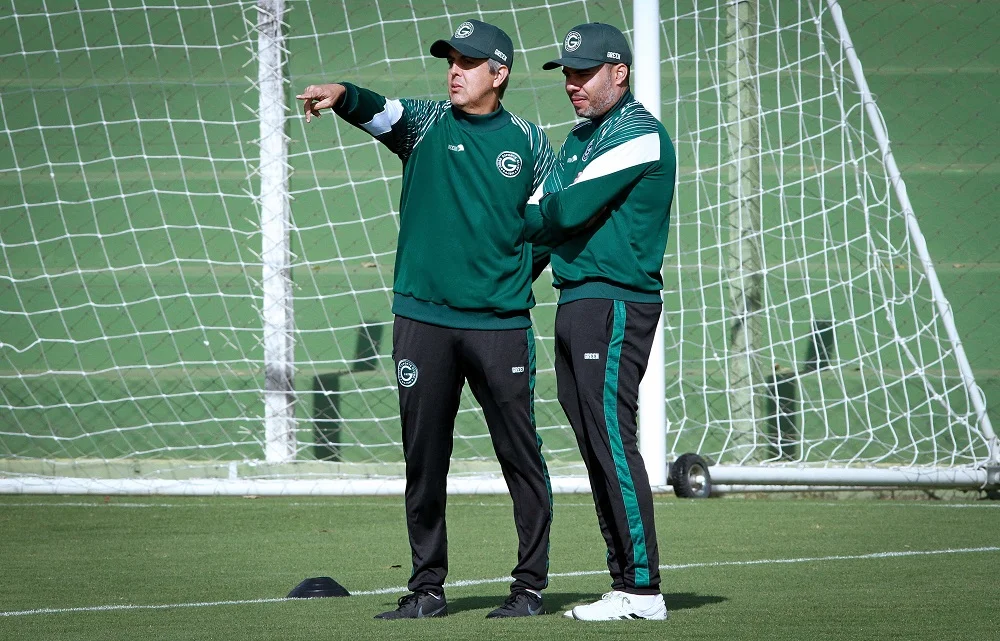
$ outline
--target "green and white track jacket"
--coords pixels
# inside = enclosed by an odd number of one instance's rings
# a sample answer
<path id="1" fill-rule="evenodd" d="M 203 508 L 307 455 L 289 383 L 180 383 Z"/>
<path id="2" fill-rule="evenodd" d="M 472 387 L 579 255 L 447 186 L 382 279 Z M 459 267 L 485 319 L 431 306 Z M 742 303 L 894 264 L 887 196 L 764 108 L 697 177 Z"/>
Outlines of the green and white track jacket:
<path id="1" fill-rule="evenodd" d="M 393 313 L 418 321 L 460 329 L 509 329 L 530 327 L 529 309 L 534 306 L 531 284 L 531 244 L 525 241 L 524 211 L 528 199 L 550 170 L 556 158 L 541 128 L 506 111 L 502 106 L 486 116 L 466 114 L 446 101 L 390 100 L 372 91 L 342 82 L 348 91 L 334 111 L 342 118 L 378 139 L 403 161 L 399 232 L 394 275 Z"/>
<path id="2" fill-rule="evenodd" d="M 554 170 L 533 195 L 526 210 L 526 236 L 529 241 L 550 247 L 554 286 L 560 290 L 560 304 L 586 298 L 602 298 L 636 302 L 659 302 L 662 279 L 660 272 L 667 240 L 670 212 L 674 192 L 676 161 L 673 145 L 664 127 L 627 91 L 620 101 L 602 118 L 584 122 L 573 129 L 559 152 Z"/>

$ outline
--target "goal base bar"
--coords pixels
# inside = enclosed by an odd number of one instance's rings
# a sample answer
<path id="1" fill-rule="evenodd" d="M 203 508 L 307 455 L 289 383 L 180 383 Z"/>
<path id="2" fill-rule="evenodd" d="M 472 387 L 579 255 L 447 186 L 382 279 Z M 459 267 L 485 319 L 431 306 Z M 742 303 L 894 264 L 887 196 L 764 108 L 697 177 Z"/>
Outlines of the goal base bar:
<path id="1" fill-rule="evenodd" d="M 0 483 L 0 494 L 72 495 L 189 496 L 402 496 L 405 489 L 405 479 L 325 479 L 321 480 L 241 479 L 204 479 L 168 480 L 53 478 L 1 478 Z M 450 478 L 448 484 L 448 494 L 497 495 L 509 494 L 503 478 Z M 591 492 L 587 479 L 575 477 L 555 477 L 551 479 L 553 493 L 567 494 Z"/>
<path id="2" fill-rule="evenodd" d="M 986 468 L 840 468 L 720 466 L 710 466 L 709 471 L 713 484 L 746 485 L 791 485 L 857 487 L 927 487 L 981 489 L 989 485 L 989 476 Z"/>
<path id="3" fill-rule="evenodd" d="M 0 477 L 0 494 L 62 495 L 197 496 L 355 496 L 403 495 L 406 481 L 397 478 L 331 479 L 195 479 L 175 480 L 153 479 L 92 479 L 65 477 Z M 796 467 L 752 467 L 715 465 L 708 469 L 717 491 L 770 491 L 806 487 L 830 489 L 894 487 L 930 487 L 964 489 L 983 489 L 997 484 L 991 481 L 987 469 L 884 468 L 840 469 Z M 509 494 L 503 478 L 481 477 L 452 477 L 448 484 L 448 494 L 495 495 Z M 551 477 L 552 492 L 560 494 L 591 493 L 586 477 Z M 670 486 L 656 486 L 653 491 L 667 491 Z"/>

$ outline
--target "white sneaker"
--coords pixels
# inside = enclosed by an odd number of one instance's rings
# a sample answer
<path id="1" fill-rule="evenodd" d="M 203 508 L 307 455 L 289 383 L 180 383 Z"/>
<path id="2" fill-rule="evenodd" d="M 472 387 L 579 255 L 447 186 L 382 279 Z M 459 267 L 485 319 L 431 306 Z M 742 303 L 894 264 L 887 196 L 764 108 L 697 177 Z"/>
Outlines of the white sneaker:
<path id="1" fill-rule="evenodd" d="M 613 591 L 603 595 L 601 600 L 588 605 L 576 606 L 571 610 L 564 613 L 565 617 L 579 620 L 592 621 L 625 620 L 666 620 L 669 615 L 661 594 L 651 595 L 638 595 L 617 591 Z"/>

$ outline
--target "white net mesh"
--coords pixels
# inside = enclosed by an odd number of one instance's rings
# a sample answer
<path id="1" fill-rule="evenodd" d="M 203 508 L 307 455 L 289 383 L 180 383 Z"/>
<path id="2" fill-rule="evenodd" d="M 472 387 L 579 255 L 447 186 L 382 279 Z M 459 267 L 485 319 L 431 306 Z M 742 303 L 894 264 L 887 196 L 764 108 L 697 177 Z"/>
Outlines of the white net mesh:
<path id="1" fill-rule="evenodd" d="M 391 359 L 391 291 L 401 169 L 398 160 L 365 135 L 330 115 L 309 126 L 288 105 L 295 408 L 294 463 L 265 464 L 261 251 L 256 3 L 190 1 L 156 4 L 139 0 L 15 2 L 0 3 L 0 126 L 7 143 L 0 152 L 0 413 L 0 474 L 105 478 L 298 477 L 399 476 L 402 470 L 395 372 Z M 759 2 L 757 37 L 737 53 L 725 4 L 676 0 L 661 3 L 662 118 L 678 149 L 678 184 L 664 265 L 668 446 L 674 454 L 693 450 L 721 463 L 968 466 L 983 462 L 988 450 L 906 221 L 889 180 L 826 2 Z M 445 65 L 427 54 L 428 45 L 470 16 L 492 22 L 511 34 L 518 59 L 504 105 L 511 111 L 542 125 L 557 148 L 574 122 L 558 72 L 540 72 L 570 26 L 589 20 L 629 26 L 631 3 L 542 2 L 336 3 L 295 0 L 284 14 L 286 101 L 306 84 L 344 79 L 393 97 L 443 98 Z M 536 282 L 538 354 L 536 414 L 551 471 L 557 475 L 583 475 L 576 445 L 556 398 L 552 350 L 554 298 L 547 273 Z M 480 412 L 467 391 L 456 426 L 455 473 L 494 471 L 493 452 Z"/>

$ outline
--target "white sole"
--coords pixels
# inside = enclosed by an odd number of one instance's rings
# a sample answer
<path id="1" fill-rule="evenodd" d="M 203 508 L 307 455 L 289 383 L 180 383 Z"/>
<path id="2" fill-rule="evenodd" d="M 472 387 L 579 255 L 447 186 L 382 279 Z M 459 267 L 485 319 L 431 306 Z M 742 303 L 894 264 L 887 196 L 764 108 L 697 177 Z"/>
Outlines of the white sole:
<path id="1" fill-rule="evenodd" d="M 669 613 L 668 613 L 661 617 L 644 617 L 637 615 L 625 618 L 620 618 L 598 619 L 593 621 L 617 621 L 640 620 L 669 620 Z M 569 610 L 564 612 L 563 616 L 570 619 L 585 621 L 589 619 L 583 619 L 576 616 L 573 610 Z"/>

